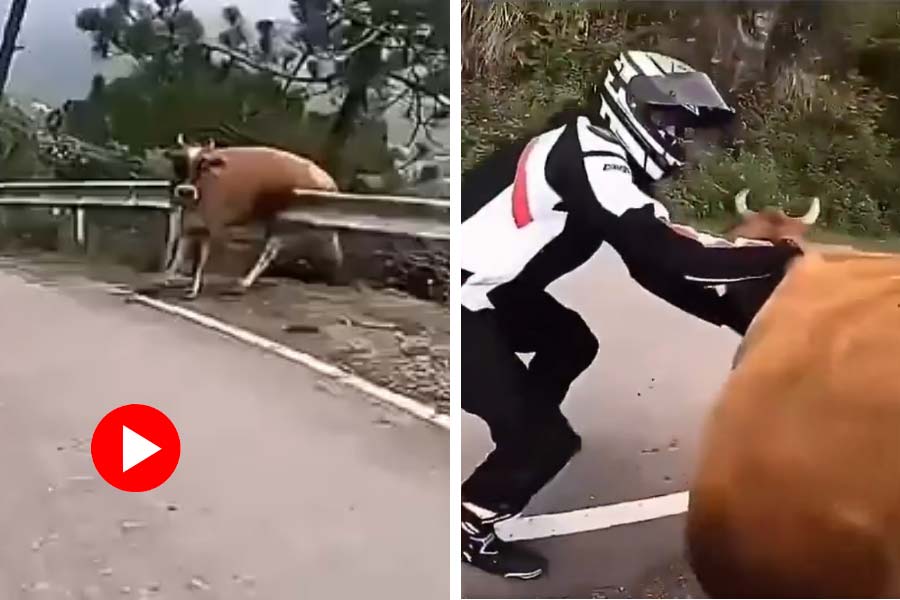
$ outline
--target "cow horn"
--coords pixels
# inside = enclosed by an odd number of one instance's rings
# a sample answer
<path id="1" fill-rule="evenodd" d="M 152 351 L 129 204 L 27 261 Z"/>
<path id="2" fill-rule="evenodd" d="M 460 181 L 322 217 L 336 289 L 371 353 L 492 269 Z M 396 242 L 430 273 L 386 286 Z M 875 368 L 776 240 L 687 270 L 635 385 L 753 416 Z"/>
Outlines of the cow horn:
<path id="1" fill-rule="evenodd" d="M 749 214 L 753 214 L 754 211 L 749 210 L 747 203 L 747 196 L 749 193 L 749 189 L 745 188 L 737 193 L 735 197 L 735 205 L 737 214 L 742 216 Z"/>
<path id="2" fill-rule="evenodd" d="M 183 133 L 179 133 L 176 139 L 176 143 L 181 146 L 182 146 L 186 145 L 184 139 L 184 135 Z"/>
<path id="3" fill-rule="evenodd" d="M 807 225 L 811 225 L 815 223 L 819 216 L 820 212 L 820 202 L 818 197 L 814 197 L 808 210 L 806 214 L 801 217 L 800 220 L 803 224 Z"/>

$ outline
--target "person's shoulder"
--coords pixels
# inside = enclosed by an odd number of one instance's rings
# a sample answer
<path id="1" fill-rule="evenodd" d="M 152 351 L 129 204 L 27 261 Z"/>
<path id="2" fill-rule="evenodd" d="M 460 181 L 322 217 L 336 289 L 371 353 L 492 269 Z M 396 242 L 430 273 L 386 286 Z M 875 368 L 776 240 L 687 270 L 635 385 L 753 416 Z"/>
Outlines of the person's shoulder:
<path id="1" fill-rule="evenodd" d="M 463 181 L 476 181 L 484 177 L 491 178 L 511 176 L 515 169 L 518 159 L 528 146 L 538 140 L 552 135 L 565 127 L 576 124 L 578 117 L 585 113 L 576 108 L 565 108 L 552 114 L 538 125 L 521 131 L 519 135 L 494 147 L 492 151 L 463 173 Z"/>
<path id="2" fill-rule="evenodd" d="M 602 141 L 621 149 L 625 152 L 621 142 L 613 133 L 613 132 L 605 127 L 600 126 L 587 119 L 583 119 L 580 123 L 586 131 L 588 133 Z"/>
<path id="3" fill-rule="evenodd" d="M 559 128 L 577 123 L 580 118 L 590 118 L 591 112 L 587 106 L 580 104 L 570 102 L 564 104 L 557 110 L 549 115 L 545 120 L 541 128 L 542 131 L 554 130 Z"/>

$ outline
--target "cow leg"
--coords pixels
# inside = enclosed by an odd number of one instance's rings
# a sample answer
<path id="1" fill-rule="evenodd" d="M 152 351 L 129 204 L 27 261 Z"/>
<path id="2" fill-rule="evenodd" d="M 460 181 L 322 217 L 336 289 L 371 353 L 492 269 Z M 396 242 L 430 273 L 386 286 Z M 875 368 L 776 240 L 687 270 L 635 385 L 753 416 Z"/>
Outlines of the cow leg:
<path id="1" fill-rule="evenodd" d="M 720 24 L 716 30 L 716 46 L 714 50 L 712 58 L 710 60 L 711 63 L 717 65 L 721 63 L 723 59 L 724 52 L 723 51 L 723 34 L 722 25 Z"/>
<path id="2" fill-rule="evenodd" d="M 209 258 L 211 241 L 209 237 L 204 237 L 200 243 L 199 256 L 197 260 L 191 289 L 186 296 L 189 299 L 194 299 L 198 297 L 201 289 L 203 273 Z"/>
<path id="3" fill-rule="evenodd" d="M 166 270 L 164 275 L 163 284 L 167 285 L 177 278 L 186 260 L 189 246 L 193 240 L 189 235 L 181 235 L 178 240 L 175 253 Z"/>
<path id="4" fill-rule="evenodd" d="M 743 65 L 742 61 L 736 62 L 728 91 L 730 93 L 734 92 L 737 87 L 738 82 L 740 78 Z"/>
<path id="5" fill-rule="evenodd" d="M 250 288 L 264 271 L 274 260 L 282 249 L 284 245 L 283 241 L 278 236 L 270 236 L 267 241 L 265 247 L 254 266 L 240 282 L 240 287 L 246 290 Z"/>

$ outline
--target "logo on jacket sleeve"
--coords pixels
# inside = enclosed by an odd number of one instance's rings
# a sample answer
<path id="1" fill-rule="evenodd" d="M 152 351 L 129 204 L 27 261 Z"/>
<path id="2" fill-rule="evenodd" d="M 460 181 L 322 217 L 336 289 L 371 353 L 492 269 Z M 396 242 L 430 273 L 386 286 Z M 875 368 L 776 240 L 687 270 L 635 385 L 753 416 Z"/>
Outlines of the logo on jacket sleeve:
<path id="1" fill-rule="evenodd" d="M 608 171 L 612 170 L 616 171 L 620 171 L 626 174 L 631 175 L 631 171 L 629 167 L 623 164 L 615 163 L 606 163 L 603 167 L 603 171 Z"/>

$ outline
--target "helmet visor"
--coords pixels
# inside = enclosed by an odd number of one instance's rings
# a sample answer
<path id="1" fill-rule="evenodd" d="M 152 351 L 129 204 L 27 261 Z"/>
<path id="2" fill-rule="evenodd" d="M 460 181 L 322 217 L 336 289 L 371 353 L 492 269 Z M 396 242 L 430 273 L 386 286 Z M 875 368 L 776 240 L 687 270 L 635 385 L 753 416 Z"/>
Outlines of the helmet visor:
<path id="1" fill-rule="evenodd" d="M 696 71 L 685 73 L 675 73 L 653 76 L 637 75 L 629 81 L 628 86 L 631 97 L 641 103 L 683 107 L 692 112 L 702 108 L 731 112 L 735 112 L 721 96 L 713 83 L 705 73 Z"/>
<path id="2" fill-rule="evenodd" d="M 646 119 L 658 129 L 669 133 L 678 132 L 679 137 L 690 139 L 691 135 L 684 135 L 691 130 L 718 129 L 727 128 L 731 123 L 735 115 L 729 111 L 699 107 L 696 113 L 688 108 L 680 106 L 665 106 L 649 104 L 643 107 L 643 113 Z"/>
<path id="3" fill-rule="evenodd" d="M 719 145 L 727 137 L 735 116 L 733 112 L 707 108 L 699 108 L 696 114 L 681 106 L 669 106 L 645 104 L 642 109 L 645 121 L 652 123 L 655 128 L 654 136 L 666 151 L 680 161 L 693 160 L 698 157 L 698 153 Z"/>

